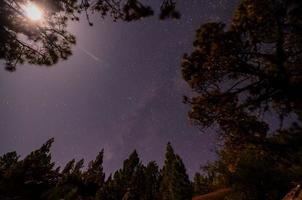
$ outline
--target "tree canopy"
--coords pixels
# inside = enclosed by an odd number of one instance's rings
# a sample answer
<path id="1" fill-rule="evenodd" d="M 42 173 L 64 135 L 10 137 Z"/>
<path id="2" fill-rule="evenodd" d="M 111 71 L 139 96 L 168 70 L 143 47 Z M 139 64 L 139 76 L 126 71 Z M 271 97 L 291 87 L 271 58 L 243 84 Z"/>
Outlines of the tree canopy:
<path id="1" fill-rule="evenodd" d="M 182 75 L 194 93 L 191 97 L 184 97 L 184 101 L 191 106 L 188 117 L 200 128 L 218 127 L 224 145 L 218 150 L 218 160 L 203 167 L 202 173 L 196 174 L 193 185 L 189 179 L 184 165 L 179 155 L 175 154 L 171 144 L 167 144 L 165 163 L 161 170 L 154 161 L 144 165 L 135 150 L 124 162 L 122 167 L 106 179 L 103 170 L 103 150 L 89 165 L 87 170 L 83 170 L 84 160 L 70 160 L 62 170 L 54 168 L 55 164 L 51 161 L 50 148 L 53 140 L 49 140 L 40 148 L 21 160 L 15 151 L 0 157 L 0 199 L 77 199 L 142 200 L 160 199 L 165 200 L 182 200 L 191 199 L 192 193 L 199 194 L 227 187 L 232 189 L 232 194 L 228 198 L 234 200 L 254 200 L 281 199 L 292 186 L 302 181 L 301 117 L 302 113 L 301 101 L 302 75 L 302 0 L 242 0 L 236 9 L 230 24 L 215 22 L 204 24 L 197 30 L 193 53 L 184 55 L 182 65 Z M 8 70 L 15 70 L 17 64 L 25 62 L 38 65 L 53 65 L 61 59 L 67 59 L 72 53 L 72 46 L 76 41 L 73 35 L 66 30 L 68 20 L 78 20 L 83 12 L 90 24 L 89 15 L 96 13 L 103 17 L 110 16 L 115 21 L 119 20 L 129 22 L 153 15 L 152 8 L 136 0 L 81 0 L 55 0 L 32 1 L 43 10 L 45 17 L 41 22 L 32 22 L 25 15 L 22 7 L 26 0 L 5 0 L 0 2 L 0 59 L 5 61 Z M 164 0 L 160 9 L 159 19 L 179 18 L 180 14 L 176 10 L 175 0 Z M 268 113 L 279 116 L 280 128 L 269 132 L 276 120 L 268 120 Z M 282 128 L 282 123 L 289 114 L 296 118 L 289 128 Z"/>
<path id="2" fill-rule="evenodd" d="M 188 178 L 185 167 L 178 155 L 174 153 L 171 144 L 167 145 L 166 161 L 162 170 L 159 167 L 154 160 L 144 165 L 140 159 L 137 152 L 133 151 L 123 163 L 122 168 L 106 178 L 103 168 L 103 161 L 104 151 L 102 150 L 98 153 L 95 159 L 88 164 L 87 168 L 84 168 L 84 159 L 77 161 L 74 159 L 70 160 L 61 170 L 59 167 L 55 168 L 55 164 L 51 158 L 50 148 L 54 140 L 50 139 L 37 150 L 33 151 L 22 160 L 15 151 L 0 156 L 0 199 L 11 200 L 37 200 L 41 199 L 56 200 L 60 199 L 73 200 L 79 199 L 84 200 L 157 200 L 165 199 L 174 200 L 191 199 L 191 183 Z M 168 190 L 163 190 L 159 188 L 165 188 Z"/>
<path id="3" fill-rule="evenodd" d="M 59 60 L 68 58 L 72 53 L 72 46 L 77 42 L 72 33 L 67 31 L 67 25 L 70 20 L 79 20 L 81 16 L 85 16 L 89 24 L 93 25 L 89 18 L 93 14 L 99 15 L 103 18 L 110 17 L 115 21 L 119 20 L 128 22 L 138 20 L 153 15 L 155 11 L 149 6 L 144 4 L 137 0 L 46 0 L 39 1 L 37 0 L 30 1 L 38 7 L 43 14 L 43 19 L 37 21 L 33 21 L 26 16 L 25 9 L 29 1 L 25 0 L 4 0 L 0 2 L 0 59 L 5 61 L 7 70 L 14 71 L 17 65 L 23 63 L 28 63 L 36 65 L 51 65 L 56 64 Z M 159 15 L 160 19 L 175 18 L 179 18 L 180 14 L 176 9 L 176 4 L 174 0 L 163 0 Z"/>
<path id="4" fill-rule="evenodd" d="M 189 117 L 198 128 L 203 129 L 211 127 L 218 128 L 222 141 L 222 145 L 218 150 L 218 159 L 203 168 L 202 173 L 195 175 L 194 188 L 195 193 L 203 193 L 217 189 L 227 187 L 232 189 L 232 193 L 227 199 L 250 200 L 280 199 L 296 184 L 301 183 L 301 137 L 302 133 L 301 119 L 302 57 L 302 2 L 298 0 L 242 0 L 235 10 L 231 23 L 213 22 L 204 24 L 197 30 L 193 53 L 184 55 L 182 65 L 182 75 L 194 93 L 191 97 L 184 97 L 184 102 L 190 105 Z M 293 116 L 291 120 L 287 120 L 287 126 L 281 126 L 287 116 Z M 279 116 L 279 121 L 270 117 Z M 279 128 L 272 127 L 279 122 Z"/>
<path id="5" fill-rule="evenodd" d="M 248 132 L 254 128 L 253 132 L 263 136 L 267 130 L 266 126 L 260 118 L 269 111 L 276 113 L 282 118 L 293 112 L 301 112 L 301 98 L 302 74 L 301 70 L 302 58 L 302 31 L 302 19 L 301 15 L 302 3 L 298 0 L 271 0 L 261 1 L 243 0 L 235 11 L 234 16 L 230 25 L 226 25 L 220 22 L 207 23 L 202 25 L 197 31 L 194 46 L 194 51 L 189 55 L 184 56 L 182 64 L 182 73 L 185 80 L 196 94 L 193 98 L 186 97 L 184 101 L 192 106 L 188 116 L 199 126 L 204 127 L 218 125 L 226 132 Z"/>
<path id="6" fill-rule="evenodd" d="M 184 97 L 184 102 L 190 105 L 189 117 L 197 127 L 202 128 L 217 127 L 224 142 L 230 150 L 240 149 L 247 142 L 259 143 L 264 141 L 273 125 L 280 124 L 280 130 L 285 117 L 290 116 L 297 116 L 302 111 L 301 103 L 302 73 L 301 69 L 302 59 L 302 18 L 301 14 L 302 6 L 301 0 L 275 0 L 257 1 L 245 0 L 240 2 L 234 13 L 231 23 L 227 25 L 220 22 L 204 23 L 197 31 L 194 43 L 194 50 L 190 55 L 184 54 L 182 65 L 182 74 L 184 79 L 195 93 L 192 97 Z M 270 116 L 279 116 L 280 120 L 270 119 Z"/>
<path id="7" fill-rule="evenodd" d="M 159 199 L 166 200 L 190 200 L 192 197 L 192 191 L 191 184 L 189 180 L 187 173 L 186 175 L 186 170 L 181 158 L 180 159 L 179 155 L 175 154 L 173 149 L 170 143 L 169 142 L 166 149 L 165 160 L 164 165 L 162 171 L 162 180 L 160 186 L 160 190 L 161 198 Z"/>

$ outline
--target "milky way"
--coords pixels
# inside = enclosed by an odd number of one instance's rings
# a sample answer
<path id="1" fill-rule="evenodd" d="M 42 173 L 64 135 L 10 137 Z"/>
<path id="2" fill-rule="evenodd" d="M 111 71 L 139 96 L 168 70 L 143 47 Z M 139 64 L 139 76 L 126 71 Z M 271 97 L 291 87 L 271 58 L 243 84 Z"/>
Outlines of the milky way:
<path id="1" fill-rule="evenodd" d="M 6 72 L 3 66 L 0 79 L 0 154 L 15 150 L 23 156 L 37 148 L 49 138 L 54 137 L 55 142 L 52 148 L 53 159 L 59 165 L 63 165 L 69 160 L 83 158 L 87 161 L 92 160 L 100 149 L 105 148 L 105 169 L 108 174 L 121 166 L 123 161 L 133 149 L 137 149 L 143 161 L 155 160 L 162 165 L 166 143 L 170 141 L 174 147 L 175 151 L 181 155 L 191 176 L 203 164 L 214 159 L 215 135 L 211 133 L 202 133 L 191 125 L 186 115 L 189 108 L 182 103 L 182 96 L 190 92 L 186 84 L 181 78 L 180 65 L 182 54 L 191 51 L 196 29 L 203 23 L 210 21 L 229 20 L 236 1 L 218 0 L 207 1 L 203 0 L 187 0 L 179 2 L 182 20 L 160 21 L 155 17 L 132 23 L 113 23 L 110 19 L 103 20 L 97 17 L 93 20 L 95 25 L 90 28 L 85 20 L 71 25 L 70 30 L 77 35 L 77 45 L 74 49 L 74 54 L 69 59 L 49 68 L 25 65 L 18 67 L 17 71 L 13 73 Z M 150 1 L 154 7 L 158 7 L 160 1 Z"/>

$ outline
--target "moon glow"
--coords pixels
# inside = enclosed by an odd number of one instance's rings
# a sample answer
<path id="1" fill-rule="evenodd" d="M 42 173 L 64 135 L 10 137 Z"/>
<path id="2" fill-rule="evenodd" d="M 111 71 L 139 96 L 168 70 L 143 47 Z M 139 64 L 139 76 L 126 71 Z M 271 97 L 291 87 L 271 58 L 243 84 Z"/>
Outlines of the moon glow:
<path id="1" fill-rule="evenodd" d="M 29 3 L 25 5 L 23 9 L 24 9 L 24 14 L 25 12 L 26 17 L 33 21 L 38 21 L 42 19 L 43 17 L 43 13 L 41 9 L 36 5 L 32 3 Z"/>

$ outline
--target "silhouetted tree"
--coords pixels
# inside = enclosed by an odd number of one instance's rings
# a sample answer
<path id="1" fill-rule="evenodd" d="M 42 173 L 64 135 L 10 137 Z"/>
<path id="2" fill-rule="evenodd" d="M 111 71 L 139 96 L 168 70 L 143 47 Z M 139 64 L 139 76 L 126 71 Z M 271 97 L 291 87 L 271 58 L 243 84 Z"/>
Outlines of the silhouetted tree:
<path id="1" fill-rule="evenodd" d="M 122 170 L 121 171 L 120 176 L 122 177 L 122 181 L 123 185 L 121 185 L 123 188 L 122 192 L 123 194 L 123 199 L 134 200 L 139 199 L 143 196 L 145 187 L 144 181 L 144 167 L 141 162 L 136 151 L 134 151 L 134 152 L 130 154 L 129 158 L 124 161 Z"/>
<path id="2" fill-rule="evenodd" d="M 166 149 L 165 160 L 164 165 L 162 171 L 162 177 L 160 185 L 160 191 L 161 199 L 164 200 L 187 200 L 191 199 L 192 195 L 192 191 L 191 184 L 190 182 L 183 163 L 180 157 L 176 154 L 175 154 L 173 149 L 170 143 L 168 143 Z"/>
<path id="3" fill-rule="evenodd" d="M 229 199 L 281 199 L 284 194 L 291 186 L 291 182 L 301 182 L 301 168 L 296 166 L 301 165 L 299 144 L 301 132 L 301 127 L 294 125 L 289 130 L 281 130 L 284 117 L 294 114 L 301 115 L 301 95 L 299 91 L 302 87 L 302 73 L 301 69 L 302 59 L 302 17 L 301 13 L 302 7 L 302 2 L 297 0 L 286 0 L 282 1 L 276 0 L 244 0 L 239 3 L 231 23 L 227 26 L 222 23 L 210 23 L 204 24 L 198 29 L 194 43 L 194 52 L 190 55 L 184 55 L 182 66 L 183 77 L 195 93 L 193 97 L 184 97 L 184 101 L 190 105 L 189 117 L 198 128 L 219 127 L 221 137 L 224 146 L 219 150 L 219 160 L 207 166 L 205 170 L 208 175 L 210 187 L 231 187 L 235 191 Z M 280 116 L 280 130 L 268 135 L 269 129 L 277 120 L 263 121 L 268 117 L 267 113 L 272 113 Z M 296 120 L 301 122 L 300 117 Z"/>
<path id="4" fill-rule="evenodd" d="M 181 15 L 180 14 L 176 9 L 176 2 L 173 0 L 164 0 L 162 4 L 160 9 L 161 11 L 160 15 L 160 19 L 163 20 L 169 18 L 179 19 Z"/>
<path id="5" fill-rule="evenodd" d="M 81 170 L 82 166 L 83 168 L 84 160 L 82 159 L 77 162 L 76 162 L 74 158 L 73 160 L 69 161 L 64 168 L 61 173 L 59 179 L 56 184 L 55 187 L 51 188 L 45 195 L 44 198 L 49 200 L 54 199 L 65 199 L 69 200 L 76 199 L 80 199 L 84 195 L 80 192 L 84 186 L 82 175 L 83 175 Z"/>
<path id="6" fill-rule="evenodd" d="M 92 197 L 90 198 L 94 197 L 99 189 L 102 188 L 105 181 L 105 174 L 103 171 L 103 162 L 104 150 L 102 150 L 97 156 L 95 160 L 90 162 L 88 168 L 84 173 L 83 176 L 84 186 L 83 191 L 85 196 Z"/>
<path id="7" fill-rule="evenodd" d="M 38 199 L 42 198 L 43 193 L 47 191 L 49 187 L 54 186 L 57 180 L 57 171 L 53 170 L 54 164 L 51 160 L 50 149 L 53 139 L 50 139 L 39 149 L 32 152 L 22 160 L 18 160 L 19 156 L 14 152 L 3 155 L 0 159 L 1 178 L 0 181 L 0 195 L 1 199 Z"/>
<path id="8" fill-rule="evenodd" d="M 15 186 L 16 180 L 14 180 L 13 169 L 15 169 L 18 163 L 19 156 L 18 156 L 16 152 L 9 152 L 0 157 L 0 199 L 4 199 L 10 196 L 13 196 L 13 190 L 16 189 Z M 18 192 L 14 193 L 17 194 L 17 193 Z"/>
<path id="9" fill-rule="evenodd" d="M 221 188 L 231 188 L 232 190 L 228 199 L 237 200 L 245 199 L 248 200 L 268 199 L 275 200 L 282 199 L 289 190 L 297 184 L 301 184 L 302 178 L 302 164 L 301 155 L 302 151 L 301 144 L 302 140 L 301 129 L 298 125 L 295 125 L 287 130 L 279 131 L 268 137 L 261 143 L 256 144 L 254 143 L 247 144 L 240 152 L 231 151 L 225 147 L 219 150 L 218 160 L 203 167 L 203 172 L 204 176 L 200 179 L 205 180 L 205 186 L 198 181 L 194 181 L 194 186 L 197 186 L 197 191 L 201 189 L 207 188 L 211 191 Z"/>
<path id="10" fill-rule="evenodd" d="M 112 17 L 114 21 L 120 20 L 129 22 L 153 15 L 153 11 L 150 6 L 146 6 L 137 0 L 83 0 L 79 1 L 75 0 L 51 0 L 35 1 L 29 2 L 35 4 L 40 8 L 43 13 L 43 19 L 36 21 L 31 21 L 26 15 L 24 7 L 29 3 L 27 0 L 2 0 L 0 3 L 0 59 L 6 61 L 6 69 L 12 71 L 16 69 L 17 64 L 25 62 L 36 65 L 52 65 L 56 63 L 61 59 L 67 59 L 72 53 L 72 47 L 76 41 L 74 36 L 67 31 L 67 24 L 69 20 L 79 20 L 79 16 L 84 13 L 89 24 L 93 25 L 89 18 L 89 16 L 95 13 L 104 17 L 108 16 Z M 175 2 L 163 4 L 161 9 L 165 16 L 175 16 Z"/>
<path id="11" fill-rule="evenodd" d="M 159 199 L 159 193 L 160 175 L 159 168 L 155 161 L 151 161 L 153 162 L 149 162 L 145 169 L 145 191 L 142 199 L 145 200 L 155 200 Z"/>
<path id="12" fill-rule="evenodd" d="M 193 194 L 195 195 L 199 195 L 206 194 L 213 191 L 213 187 L 212 189 L 211 186 L 212 183 L 206 175 L 202 175 L 201 173 L 196 173 L 193 180 Z"/>
<path id="13" fill-rule="evenodd" d="M 144 166 L 140 160 L 136 151 L 133 151 L 124 162 L 122 168 L 116 171 L 113 176 L 110 175 L 105 181 L 105 175 L 103 171 L 103 161 L 104 151 L 99 152 L 95 159 L 89 163 L 87 170 L 83 169 L 84 163 L 83 159 L 77 161 L 73 159 L 68 162 L 61 171 L 59 167 L 54 168 L 55 163 L 51 161 L 50 148 L 54 139 L 50 139 L 37 150 L 33 151 L 22 160 L 15 151 L 0 156 L 0 200 L 56 200 L 60 199 L 71 200 L 92 200 L 96 199 L 101 200 L 160 200 L 164 199 L 181 200 L 191 199 L 191 184 L 186 173 L 185 167 L 182 162 L 179 156 L 174 153 L 170 143 L 167 148 L 166 159 L 166 163 L 161 173 L 157 164 L 153 161 Z"/>
<path id="14" fill-rule="evenodd" d="M 123 168 L 115 172 L 113 178 L 106 181 L 105 187 L 98 192 L 98 198 L 101 199 L 139 199 L 142 194 L 145 187 L 144 182 L 144 167 L 141 162 L 136 151 L 135 151 L 123 162 Z M 114 190 L 114 193 L 110 192 Z"/>
<path id="15" fill-rule="evenodd" d="M 102 188 L 101 187 L 97 193 L 96 198 L 98 200 L 104 200 L 102 199 L 110 200 L 121 199 L 123 195 L 121 192 L 120 188 L 117 186 L 116 182 L 112 176 L 110 175 L 106 181 Z"/>
<path id="16" fill-rule="evenodd" d="M 197 30 L 196 39 L 194 43 L 194 50 L 192 54 L 183 56 L 182 71 L 183 77 L 196 94 L 193 98 L 185 97 L 184 101 L 192 106 L 188 116 L 196 125 L 202 128 L 219 125 L 223 135 L 229 136 L 229 141 L 237 142 L 235 146 L 239 144 L 244 140 L 261 140 L 266 134 L 269 126 L 258 117 L 270 112 L 278 114 L 281 120 L 290 113 L 301 112 L 301 95 L 302 77 L 301 65 L 302 61 L 302 19 L 301 15 L 302 3 L 298 0 L 243 0 L 239 5 L 235 12 L 232 22 L 227 26 L 222 23 L 210 23 L 204 24 Z"/>
<path id="17" fill-rule="evenodd" d="M 7 69 L 13 71 L 18 63 L 29 62 L 27 63 L 42 65 L 51 65 L 56 63 L 60 59 L 66 59 L 71 53 L 71 45 L 75 43 L 75 39 L 74 36 L 67 32 L 66 29 L 68 19 L 76 19 L 75 14 L 78 9 L 77 6 L 77 1 L 68 0 L 56 1 L 51 0 L 43 1 L 35 1 L 36 4 L 43 9 L 44 17 L 43 21 L 35 22 L 32 21 L 25 15 L 23 7 L 28 3 L 24 0 L 17 1 L 15 0 L 3 0 L 0 4 L 0 59 L 4 59 L 6 61 Z"/>

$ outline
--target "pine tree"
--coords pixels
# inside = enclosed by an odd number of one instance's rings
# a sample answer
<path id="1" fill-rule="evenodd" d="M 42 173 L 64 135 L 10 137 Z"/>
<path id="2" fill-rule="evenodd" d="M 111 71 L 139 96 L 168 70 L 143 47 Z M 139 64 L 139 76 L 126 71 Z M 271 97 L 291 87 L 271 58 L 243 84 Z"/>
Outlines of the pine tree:
<path id="1" fill-rule="evenodd" d="M 153 15 L 154 11 L 151 7 L 142 3 L 138 0 L 100 0 L 96 1 L 92 0 L 84 0 L 80 1 L 74 0 L 53 0 L 35 1 L 31 2 L 43 10 L 45 18 L 42 23 L 31 21 L 24 13 L 24 7 L 28 4 L 28 0 L 2 0 L 0 3 L 0 60 L 6 61 L 6 70 L 15 71 L 18 64 L 27 63 L 38 65 L 52 65 L 63 59 L 67 59 L 72 53 L 72 48 L 76 41 L 74 35 L 67 30 L 67 25 L 70 20 L 80 20 L 80 13 L 84 13 L 89 24 L 93 25 L 89 17 L 93 14 L 101 15 L 104 18 L 109 16 L 115 21 L 119 20 L 128 22 L 138 20 Z M 161 9 L 161 18 L 178 18 L 179 16 L 173 0 L 164 0 Z"/>
<path id="2" fill-rule="evenodd" d="M 124 185 L 123 188 L 123 198 L 125 198 L 133 200 L 140 199 L 141 195 L 142 195 L 142 191 L 145 185 L 144 184 L 144 167 L 141 162 L 139 158 L 136 149 L 134 152 L 130 154 L 129 158 L 124 161 L 123 167 L 121 173 L 123 180 Z"/>
<path id="3" fill-rule="evenodd" d="M 165 157 L 166 157 L 162 171 L 162 179 L 160 185 L 160 194 L 162 199 L 165 200 L 187 200 L 191 199 L 192 195 L 192 191 L 191 184 L 184 165 L 180 157 L 176 154 L 175 154 L 173 149 L 170 143 L 167 144 L 167 145 Z"/>
<path id="4" fill-rule="evenodd" d="M 211 192 L 211 183 L 209 179 L 205 176 L 199 173 L 197 173 L 194 175 L 193 186 L 193 194 L 196 195 L 207 194 L 207 193 Z"/>
<path id="5" fill-rule="evenodd" d="M 145 169 L 145 187 L 146 189 L 145 194 L 143 199 L 146 200 L 155 200 L 159 198 L 159 187 L 160 175 L 159 168 L 155 161 L 151 161 L 153 162 L 149 162 Z"/>
<path id="6" fill-rule="evenodd" d="M 191 88 L 196 92 L 193 98 L 185 97 L 184 101 L 191 106 L 189 116 L 195 124 L 201 128 L 219 125 L 222 136 L 226 137 L 232 148 L 241 147 L 245 141 L 260 140 L 266 137 L 270 125 L 276 124 L 275 120 L 265 121 L 257 116 L 264 116 L 268 113 L 274 113 L 280 117 L 280 122 L 289 114 L 301 112 L 301 103 L 302 97 L 299 91 L 302 86 L 301 60 L 302 56 L 301 16 L 302 4 L 300 0 L 243 0 L 239 4 L 229 25 L 218 22 L 203 24 L 197 31 L 194 43 L 194 51 L 189 55 L 184 55 L 182 66 L 183 77 Z"/>
<path id="7" fill-rule="evenodd" d="M 186 200 L 191 198 L 191 184 L 186 173 L 185 167 L 180 157 L 174 153 L 172 147 L 169 143 L 167 147 L 165 166 L 160 174 L 158 165 L 153 161 L 144 166 L 135 150 L 125 161 L 121 169 L 116 171 L 113 177 L 110 175 L 106 181 L 103 169 L 103 149 L 97 156 L 95 160 L 91 161 L 86 171 L 83 170 L 84 160 L 82 159 L 78 161 L 74 159 L 68 162 L 62 170 L 58 168 L 54 169 L 54 162 L 51 161 L 50 149 L 53 139 L 50 139 L 37 150 L 32 152 L 21 161 L 16 152 L 8 153 L 0 157 L 0 198 L 8 200 L 33 200 L 41 200 L 39 199 L 52 200 L 62 199 L 69 200 L 115 200 L 119 199 L 128 200 Z"/>
<path id="8" fill-rule="evenodd" d="M 61 173 L 56 185 L 52 188 L 44 195 L 46 200 L 47 199 L 51 200 L 60 199 L 72 200 L 75 199 L 81 199 L 83 195 L 82 193 L 82 189 L 84 186 L 83 177 L 82 179 L 83 173 L 81 170 L 83 168 L 84 160 L 82 159 L 77 162 L 75 161 L 77 160 L 73 159 L 67 163 Z"/>
<path id="9" fill-rule="evenodd" d="M 123 163 L 122 169 L 118 170 L 114 173 L 113 178 L 108 179 L 102 189 L 98 191 L 98 199 L 133 199 L 137 200 L 142 199 L 143 193 L 144 195 L 145 184 L 144 167 L 141 162 L 136 151 L 133 151 L 129 156 Z"/>
<path id="10" fill-rule="evenodd" d="M 89 163 L 87 171 L 83 174 L 84 184 L 85 185 L 83 190 L 84 195 L 89 197 L 93 197 L 95 196 L 97 191 L 102 187 L 105 181 L 105 174 L 103 170 L 103 162 L 104 150 L 102 150 L 97 156 L 95 160 Z"/>
<path id="11" fill-rule="evenodd" d="M 16 152 L 9 152 L 0 157 L 0 199 L 4 199 L 14 194 L 18 193 L 17 189 L 19 189 L 15 187 L 16 180 L 15 182 L 14 178 L 14 170 L 18 164 L 19 157 Z"/>
<path id="12" fill-rule="evenodd" d="M 111 175 L 110 175 L 106 181 L 105 182 L 103 186 L 98 191 L 96 195 L 96 200 L 112 200 L 121 199 L 121 197 L 120 190 L 117 188 L 115 183 Z"/>
<path id="13" fill-rule="evenodd" d="M 47 191 L 49 188 L 54 186 L 57 180 L 57 173 L 53 168 L 54 164 L 51 160 L 50 148 L 54 140 L 50 139 L 44 144 L 39 149 L 32 152 L 22 160 L 17 160 L 19 158 L 15 152 L 10 153 L 5 155 L 1 157 L 0 161 L 1 183 L 0 193 L 5 195 L 4 199 L 8 198 L 12 198 L 12 199 L 21 197 L 25 200 L 30 199 L 38 199 L 42 198 L 43 193 Z"/>

